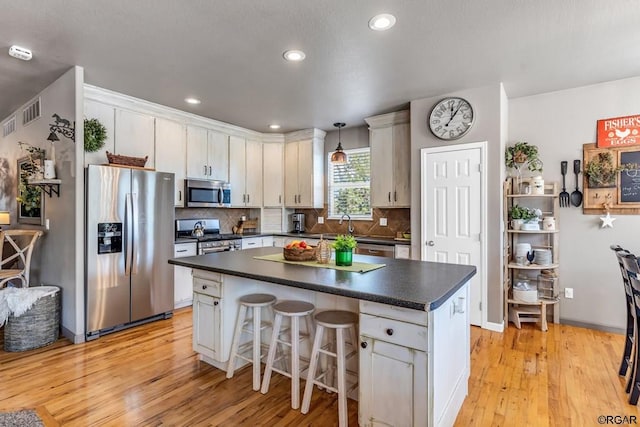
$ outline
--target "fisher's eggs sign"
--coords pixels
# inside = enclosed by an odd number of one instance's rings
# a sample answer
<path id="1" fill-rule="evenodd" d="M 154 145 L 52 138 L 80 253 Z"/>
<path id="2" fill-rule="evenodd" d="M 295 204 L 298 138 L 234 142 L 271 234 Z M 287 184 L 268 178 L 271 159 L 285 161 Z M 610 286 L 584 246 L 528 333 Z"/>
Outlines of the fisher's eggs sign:
<path id="1" fill-rule="evenodd" d="M 597 121 L 597 148 L 618 148 L 636 145 L 640 145 L 640 115 L 629 116 L 605 119 Z"/>

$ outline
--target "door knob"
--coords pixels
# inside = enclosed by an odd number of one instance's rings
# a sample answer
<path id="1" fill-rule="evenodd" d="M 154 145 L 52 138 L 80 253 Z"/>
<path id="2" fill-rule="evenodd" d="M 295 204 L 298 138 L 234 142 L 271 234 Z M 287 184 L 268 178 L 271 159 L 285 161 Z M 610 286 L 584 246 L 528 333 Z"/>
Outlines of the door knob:
<path id="1" fill-rule="evenodd" d="M 435 244 L 435 242 L 431 240 L 427 242 L 427 245 L 430 246 L 434 246 Z"/>

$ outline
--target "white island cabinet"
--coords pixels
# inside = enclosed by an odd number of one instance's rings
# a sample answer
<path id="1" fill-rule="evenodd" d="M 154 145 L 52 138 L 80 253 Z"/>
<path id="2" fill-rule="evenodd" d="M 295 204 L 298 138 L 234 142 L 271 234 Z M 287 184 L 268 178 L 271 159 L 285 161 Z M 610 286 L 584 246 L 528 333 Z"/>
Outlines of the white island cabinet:
<path id="1" fill-rule="evenodd" d="M 467 384 L 470 371 L 469 354 L 468 284 L 466 284 L 434 312 L 421 312 L 365 301 L 360 302 L 359 425 L 364 426 L 392 425 L 397 426 L 452 426 L 467 393 Z"/>
<path id="2" fill-rule="evenodd" d="M 359 313 L 359 364 L 357 368 L 358 394 L 348 396 L 359 399 L 358 416 L 360 426 L 452 426 L 467 394 L 470 368 L 469 281 L 476 271 L 473 266 L 435 263 L 358 255 L 354 255 L 354 261 L 374 263 L 385 261 L 385 267 L 364 273 L 349 273 L 330 269 L 294 266 L 256 259 L 257 256 L 279 253 L 273 248 L 261 248 L 242 251 L 224 252 L 211 256 L 169 260 L 171 264 L 194 268 L 193 345 L 201 360 L 226 371 L 240 296 L 251 293 L 269 293 L 280 299 L 296 299 L 313 303 L 318 311 L 337 309 Z M 309 349 L 303 346 L 301 356 L 308 357 Z M 247 362 L 239 360 L 237 368 Z M 378 286 L 372 291 L 371 283 Z"/>

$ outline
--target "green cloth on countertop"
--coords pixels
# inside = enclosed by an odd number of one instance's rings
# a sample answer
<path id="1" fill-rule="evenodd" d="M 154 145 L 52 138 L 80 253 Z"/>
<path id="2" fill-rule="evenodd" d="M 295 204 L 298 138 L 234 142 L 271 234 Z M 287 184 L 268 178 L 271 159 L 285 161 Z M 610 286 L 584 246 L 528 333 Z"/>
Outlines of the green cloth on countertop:
<path id="1" fill-rule="evenodd" d="M 293 261 L 285 260 L 282 253 L 262 256 L 255 256 L 254 259 L 264 260 L 304 266 L 332 269 L 346 271 L 363 273 L 385 267 L 385 264 L 375 264 L 359 262 L 353 262 L 351 266 L 336 266 L 335 260 L 331 260 L 329 264 L 322 264 L 315 261 Z"/>

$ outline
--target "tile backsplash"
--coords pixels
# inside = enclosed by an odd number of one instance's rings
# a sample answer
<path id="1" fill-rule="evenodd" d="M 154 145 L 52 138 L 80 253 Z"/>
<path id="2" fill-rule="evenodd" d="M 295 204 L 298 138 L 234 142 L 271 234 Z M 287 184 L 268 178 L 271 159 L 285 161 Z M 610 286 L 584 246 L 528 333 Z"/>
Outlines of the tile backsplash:
<path id="1" fill-rule="evenodd" d="M 396 237 L 397 232 L 407 232 L 410 228 L 410 209 L 405 208 L 381 209 L 373 208 L 373 220 L 353 220 L 354 234 L 359 235 L 386 237 Z M 220 221 L 221 233 L 232 233 L 233 227 L 239 224 L 241 216 L 245 216 L 250 219 L 260 217 L 260 209 L 226 208 L 176 208 L 175 213 L 175 219 L 210 218 L 218 218 Z M 347 223 L 339 224 L 339 220 L 328 219 L 328 210 L 326 206 L 324 209 L 299 209 L 295 212 L 305 213 L 305 231 L 309 233 L 336 233 L 341 234 L 347 232 Z M 387 226 L 380 226 L 380 218 L 387 218 Z M 323 216 L 325 220 L 324 224 L 318 224 L 318 216 Z M 258 228 L 262 227 L 259 222 Z"/>
<path id="2" fill-rule="evenodd" d="M 373 220 L 353 220 L 354 234 L 361 235 L 387 237 L 396 237 L 397 232 L 408 232 L 410 229 L 410 208 L 401 208 L 385 209 L 373 208 Z M 343 224 L 339 224 L 339 220 L 328 219 L 328 210 L 326 205 L 324 209 L 298 209 L 296 212 L 305 214 L 305 231 L 309 233 L 347 233 L 347 228 L 346 218 Z M 387 218 L 387 226 L 380 226 L 380 218 Z M 324 224 L 319 224 L 318 219 L 319 215 L 325 218 Z"/>
<path id="3" fill-rule="evenodd" d="M 177 208 L 175 211 L 175 219 L 209 218 L 218 218 L 220 222 L 221 233 L 232 233 L 233 227 L 238 225 L 240 219 L 243 215 L 249 218 L 259 217 L 259 209 L 257 215 L 252 209 L 232 208 Z"/>

